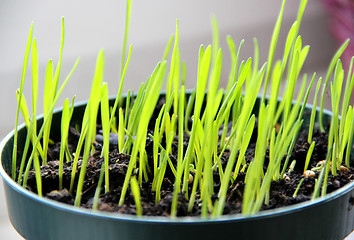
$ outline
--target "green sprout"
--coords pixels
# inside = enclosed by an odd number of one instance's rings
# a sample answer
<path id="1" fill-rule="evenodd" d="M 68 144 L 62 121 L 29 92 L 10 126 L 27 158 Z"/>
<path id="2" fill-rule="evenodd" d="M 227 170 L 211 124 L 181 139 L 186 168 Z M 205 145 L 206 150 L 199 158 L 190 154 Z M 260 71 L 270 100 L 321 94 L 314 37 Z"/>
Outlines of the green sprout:
<path id="1" fill-rule="evenodd" d="M 138 182 L 135 177 L 132 177 L 131 180 L 130 184 L 132 193 L 134 197 L 136 208 L 136 214 L 139 216 L 143 215 L 142 214 L 142 208 L 140 198 L 140 190 Z"/>
<path id="2" fill-rule="evenodd" d="M 65 22 L 63 17 L 62 20 L 62 25 L 61 40 L 58 65 L 55 70 L 53 79 L 53 64 L 51 60 L 48 61 L 46 72 L 45 83 L 45 87 L 43 97 L 43 113 L 45 117 L 48 117 L 48 123 L 44 129 L 43 138 L 43 164 L 46 165 L 47 163 L 47 156 L 48 146 L 50 134 L 52 114 L 52 111 L 50 111 L 50 104 L 56 96 L 58 87 L 60 74 L 61 70 L 61 66 L 63 50 L 65 35 Z"/>
<path id="3" fill-rule="evenodd" d="M 123 75 L 123 72 L 125 68 L 123 68 L 125 60 L 125 53 L 128 39 L 128 35 L 130 22 L 131 10 L 132 0 L 127 0 L 126 13 L 125 30 L 123 44 L 122 50 L 121 65 L 121 75 Z"/>
<path id="4" fill-rule="evenodd" d="M 268 60 L 266 75 L 265 79 L 264 90 L 262 99 L 262 103 L 265 99 L 265 97 L 267 93 L 267 91 L 270 75 L 273 63 L 274 56 L 276 48 L 280 30 L 283 16 L 285 6 L 285 2 L 287 1 L 283 1 L 282 4 L 281 9 L 278 16 L 272 35 L 272 36 L 269 49 Z"/>
<path id="5" fill-rule="evenodd" d="M 61 143 L 59 163 L 59 189 L 61 190 L 63 187 L 63 181 L 62 177 L 63 173 L 63 169 L 65 152 L 68 142 L 68 134 L 70 123 L 71 118 L 74 110 L 73 105 L 70 109 L 69 103 L 69 99 L 65 99 L 63 106 L 61 124 Z M 72 102 L 73 104 L 74 102 L 74 98 Z"/>
<path id="6" fill-rule="evenodd" d="M 314 127 L 316 112 L 317 103 L 318 95 L 322 80 L 322 78 L 319 78 L 317 85 L 315 94 L 312 106 L 313 106 L 312 110 L 311 111 L 310 121 L 308 133 L 308 143 L 310 143 L 312 142 L 312 138 Z"/>
<path id="7" fill-rule="evenodd" d="M 325 130 L 323 124 L 323 112 L 325 100 L 327 86 L 329 82 L 329 80 L 335 67 L 338 60 L 348 46 L 350 40 L 348 38 L 340 47 L 336 52 L 331 61 L 328 68 L 326 77 L 325 82 L 322 89 L 321 99 L 320 106 L 319 120 L 320 126 L 320 130 L 323 132 Z"/>
<path id="8" fill-rule="evenodd" d="M 20 88 L 18 91 L 18 103 L 17 107 L 15 125 L 14 140 L 14 144 L 12 158 L 12 179 L 16 179 L 16 174 L 17 154 L 17 145 L 19 117 L 20 108 L 22 100 L 24 83 L 25 79 L 28 62 L 28 60 L 32 43 L 33 29 L 33 22 L 32 22 L 26 46 L 25 56 L 24 57 L 22 73 L 21 78 Z M 25 120 L 28 119 L 25 115 Z"/>
<path id="9" fill-rule="evenodd" d="M 92 86 L 90 98 L 85 113 L 86 119 L 83 120 L 87 126 L 87 132 L 85 137 L 84 150 L 79 177 L 76 193 L 75 202 L 75 206 L 79 206 L 81 202 L 82 192 L 86 171 L 87 165 L 89 158 L 91 150 L 93 140 L 96 134 L 96 125 L 98 108 L 101 96 L 101 92 L 103 76 L 104 58 L 104 53 L 102 49 L 98 55 L 96 64 L 96 68 Z"/>
<path id="10" fill-rule="evenodd" d="M 109 168 L 108 170 L 109 164 L 109 143 L 109 136 L 110 130 L 109 113 L 109 109 L 108 90 L 107 83 L 103 83 L 102 88 L 101 86 L 102 91 L 101 100 L 101 112 L 102 126 L 104 142 L 105 143 L 103 146 L 101 157 L 104 157 L 104 163 L 105 169 L 104 167 L 105 177 L 105 193 L 109 192 Z"/>

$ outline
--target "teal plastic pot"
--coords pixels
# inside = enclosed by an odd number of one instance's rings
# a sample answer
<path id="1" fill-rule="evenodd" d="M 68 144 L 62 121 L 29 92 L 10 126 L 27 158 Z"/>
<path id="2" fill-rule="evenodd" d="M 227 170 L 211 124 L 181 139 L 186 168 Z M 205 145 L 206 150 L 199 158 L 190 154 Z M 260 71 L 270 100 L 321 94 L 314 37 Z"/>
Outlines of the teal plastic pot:
<path id="1" fill-rule="evenodd" d="M 26 239 L 33 240 L 69 239 L 82 240 L 98 239 L 107 240 L 115 239 L 128 240 L 148 240 L 201 239 L 205 240 L 210 239 L 274 239 L 309 239 L 313 240 L 318 239 L 342 239 L 352 232 L 354 228 L 354 182 L 324 197 L 311 201 L 277 209 L 264 211 L 253 216 L 233 215 L 225 216 L 212 220 L 188 217 L 173 219 L 158 217 L 140 217 L 112 213 L 98 212 L 71 206 L 41 197 L 23 188 L 13 181 L 9 175 L 11 171 L 13 140 L 14 130 L 3 139 L 0 145 L 1 155 L 1 164 L 0 172 L 4 180 L 4 185 L 9 217 L 15 229 Z M 76 105 L 73 118 L 79 123 L 83 115 L 85 103 Z M 59 133 L 61 111 L 57 110 L 53 118 L 53 133 Z M 19 129 L 19 149 L 23 148 L 26 133 L 25 126 L 21 125 Z M 310 116 L 310 106 L 304 116 Z M 326 119 L 330 119 L 330 113 L 326 112 Z M 42 123 L 42 117 L 37 122 Z"/>

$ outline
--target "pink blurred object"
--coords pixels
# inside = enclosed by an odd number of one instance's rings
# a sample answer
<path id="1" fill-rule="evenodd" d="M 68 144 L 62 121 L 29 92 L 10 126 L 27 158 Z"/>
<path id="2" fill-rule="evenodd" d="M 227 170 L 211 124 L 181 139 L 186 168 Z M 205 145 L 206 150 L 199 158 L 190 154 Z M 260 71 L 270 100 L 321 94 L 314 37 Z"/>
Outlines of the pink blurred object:
<path id="1" fill-rule="evenodd" d="M 349 67 L 350 61 L 352 56 L 354 56 L 354 0 L 322 0 L 325 6 L 329 12 L 330 16 L 330 30 L 335 38 L 338 44 L 340 45 L 348 38 L 352 39 L 351 40 L 346 50 L 341 58 L 345 67 Z"/>

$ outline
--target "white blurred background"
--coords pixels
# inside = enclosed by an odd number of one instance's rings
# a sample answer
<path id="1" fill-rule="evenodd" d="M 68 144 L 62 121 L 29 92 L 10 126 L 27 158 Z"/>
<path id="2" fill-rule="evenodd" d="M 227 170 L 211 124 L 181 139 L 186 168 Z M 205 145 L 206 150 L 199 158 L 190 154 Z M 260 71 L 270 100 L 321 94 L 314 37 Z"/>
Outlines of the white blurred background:
<path id="1" fill-rule="evenodd" d="M 97 54 L 101 47 L 105 49 L 106 58 L 105 79 L 109 84 L 111 94 L 115 93 L 118 85 L 125 18 L 125 0 L 107 0 L 98 2 L 93 0 L 81 1 L 74 0 L 52 1 L 0 1 L 0 80 L 2 84 L 0 91 L 1 111 L 4 115 L 1 120 L 1 136 L 13 128 L 13 120 L 15 116 L 15 91 L 19 86 L 26 42 L 31 22 L 34 21 L 34 35 L 37 39 L 40 68 L 40 82 L 44 81 L 46 62 L 52 58 L 55 65 L 58 60 L 61 29 L 61 16 L 65 16 L 66 32 L 61 80 L 67 75 L 78 56 L 81 61 L 62 96 L 71 98 L 75 94 L 78 100 L 86 99 L 89 94 Z M 253 55 L 253 37 L 258 38 L 261 51 L 261 61 L 265 62 L 273 26 L 277 17 L 282 0 L 252 0 L 244 1 L 226 0 L 222 1 L 202 0 L 189 1 L 185 0 L 173 1 L 155 0 L 151 1 L 133 0 L 128 44 L 133 44 L 132 59 L 126 76 L 125 89 L 135 89 L 146 79 L 162 56 L 169 37 L 175 33 L 176 19 L 179 19 L 181 59 L 187 63 L 187 87 L 193 87 L 195 82 L 198 51 L 200 44 L 208 45 L 212 42 L 211 29 L 211 16 L 215 15 L 218 20 L 220 28 L 220 42 L 224 51 L 223 82 L 225 83 L 229 68 L 229 56 L 226 40 L 226 35 L 232 35 L 237 45 L 244 38 L 245 42 L 241 55 L 241 60 Z M 304 44 L 312 45 L 305 67 L 305 72 L 321 71 L 326 68 L 335 46 L 327 30 L 327 14 L 319 0 L 310 0 L 308 4 L 300 31 Z M 278 56 L 281 56 L 283 44 L 288 30 L 296 17 L 298 1 L 287 1 L 284 16 Z M 28 102 L 30 97 L 31 81 L 29 73 L 25 86 Z M 41 99 L 39 98 L 38 109 L 41 110 Z"/>
<path id="2" fill-rule="evenodd" d="M 0 5 L 0 108 L 1 112 L 0 125 L 0 137 L 3 138 L 14 126 L 16 106 L 15 90 L 19 87 L 26 42 L 31 22 L 34 21 L 34 34 L 38 44 L 41 84 L 44 80 L 46 62 L 51 58 L 56 66 L 60 46 L 61 16 L 65 16 L 66 32 L 61 80 L 68 74 L 77 57 L 81 58 L 79 65 L 63 93 L 63 99 L 77 94 L 77 102 L 88 98 L 97 52 L 104 47 L 106 56 L 105 81 L 109 83 L 110 95 L 117 92 L 120 67 L 121 51 L 123 40 L 126 0 L 91 0 L 81 1 L 75 0 L 45 1 L 35 0 L 29 1 L 1 0 Z M 212 42 L 211 29 L 211 16 L 215 15 L 218 21 L 220 30 L 220 42 L 224 54 L 223 77 L 222 82 L 225 84 L 229 69 L 229 55 L 225 37 L 230 34 L 238 45 L 243 38 L 245 42 L 241 55 L 241 60 L 253 55 L 253 36 L 259 39 L 261 63 L 265 62 L 273 27 L 281 5 L 282 0 L 225 0 L 221 1 L 211 0 L 181 0 L 177 1 L 155 0 L 148 1 L 133 0 L 128 44 L 133 44 L 133 51 L 125 82 L 125 90 L 130 89 L 137 90 L 141 82 L 146 80 L 156 64 L 161 58 L 169 38 L 175 32 L 176 18 L 179 22 L 181 60 L 186 62 L 187 66 L 186 86 L 190 88 L 194 86 L 196 79 L 197 57 L 200 44 L 208 45 Z M 328 15 L 320 0 L 312 0 L 308 2 L 300 31 L 304 44 L 312 45 L 304 70 L 312 76 L 313 72 L 323 73 L 327 67 L 336 47 L 328 29 Z M 279 44 L 280 50 L 277 56 L 281 56 L 282 50 L 287 32 L 296 17 L 299 1 L 289 0 L 286 5 Z M 1 183 L 0 188 L 0 239 L 21 239 L 9 224 Z M 29 102 L 31 85 L 29 75 L 25 84 L 25 93 Z M 42 104 L 38 102 L 38 111 L 42 112 Z"/>

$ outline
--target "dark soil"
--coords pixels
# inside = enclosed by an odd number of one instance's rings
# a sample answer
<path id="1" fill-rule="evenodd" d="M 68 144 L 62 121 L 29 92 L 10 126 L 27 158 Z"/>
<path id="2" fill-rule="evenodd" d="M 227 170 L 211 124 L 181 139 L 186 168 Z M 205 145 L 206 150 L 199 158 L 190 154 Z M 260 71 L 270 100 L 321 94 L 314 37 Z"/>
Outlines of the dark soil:
<path id="1" fill-rule="evenodd" d="M 271 209 L 303 202 L 311 199 L 315 183 L 315 179 L 318 178 L 319 172 L 318 170 L 315 177 L 304 177 L 303 172 L 304 164 L 309 146 L 307 142 L 307 133 L 301 132 L 298 138 L 293 152 L 290 157 L 289 165 L 296 158 L 296 163 L 295 168 L 291 171 L 286 173 L 285 177 L 277 182 L 272 182 L 269 199 L 269 204 L 264 204 L 262 210 Z M 118 153 L 117 149 L 115 148 L 116 144 L 112 142 L 109 161 L 110 191 L 106 194 L 102 188 L 99 204 L 99 210 L 111 212 L 115 212 L 127 214 L 136 214 L 134 198 L 131 194 L 127 194 L 124 205 L 118 206 L 121 191 L 130 156 L 125 154 Z M 58 182 L 59 155 L 60 143 L 56 143 L 51 148 L 48 154 L 50 159 L 47 166 L 43 166 L 41 170 L 43 189 L 43 195 L 52 199 L 70 204 L 74 204 L 75 188 L 73 194 L 70 194 L 68 190 L 70 185 L 72 162 L 67 162 L 64 166 L 63 182 L 64 190 L 58 191 L 59 180 Z M 151 191 L 151 182 L 144 182 L 141 188 L 141 201 L 144 215 L 159 216 L 169 216 L 171 207 L 174 177 L 171 171 L 167 171 L 162 186 L 160 203 L 155 206 L 155 193 Z M 82 207 L 87 208 L 92 208 L 93 199 L 100 173 L 101 165 L 104 159 L 99 157 L 99 153 L 101 148 L 101 136 L 97 135 L 95 146 L 96 152 L 90 157 L 85 180 L 82 199 Z M 224 210 L 224 214 L 233 214 L 241 212 L 242 204 L 242 196 L 244 188 L 244 183 L 245 173 L 240 173 L 229 190 Z M 327 193 L 331 192 L 342 187 L 349 182 L 354 180 L 354 168 L 343 168 L 343 171 L 338 172 L 337 176 L 330 175 L 328 180 Z M 327 150 L 327 135 L 315 131 L 313 139 L 316 143 L 310 164 L 309 169 L 316 166 L 317 162 L 325 159 Z M 196 216 L 200 215 L 201 210 L 198 204 L 200 201 L 198 192 L 192 212 L 187 211 L 188 202 L 185 198 L 182 192 L 179 198 L 177 216 Z M 36 181 L 33 169 L 29 174 L 28 187 L 31 191 L 36 192 Z M 74 150 L 79 134 L 74 128 L 71 128 L 69 142 Z M 246 153 L 246 161 L 249 163 L 253 157 L 256 139 L 253 138 L 249 148 Z M 146 149 L 149 156 L 152 154 L 152 141 L 148 136 Z M 216 193 L 219 189 L 220 185 L 217 174 L 215 171 L 215 178 L 214 187 Z M 170 157 L 174 162 L 177 146 L 177 137 Z M 296 197 L 292 197 L 301 179 L 304 179 Z M 224 167 L 228 160 L 229 153 L 226 151 L 222 159 Z M 75 181 L 76 182 L 79 175 L 80 167 L 80 159 Z M 267 165 L 267 156 L 264 164 Z M 212 198 L 217 200 L 217 195 Z"/>

